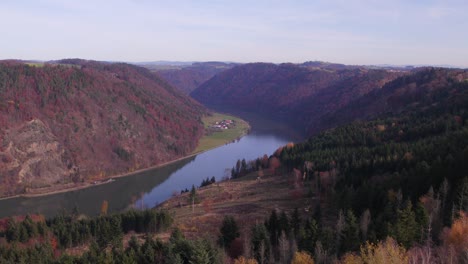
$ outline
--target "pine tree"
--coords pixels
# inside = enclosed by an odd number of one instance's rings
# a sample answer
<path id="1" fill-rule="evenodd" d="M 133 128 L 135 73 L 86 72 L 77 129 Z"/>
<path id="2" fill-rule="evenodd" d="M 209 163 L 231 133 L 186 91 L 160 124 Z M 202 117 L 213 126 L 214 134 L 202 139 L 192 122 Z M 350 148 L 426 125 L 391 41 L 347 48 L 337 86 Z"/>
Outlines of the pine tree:
<path id="1" fill-rule="evenodd" d="M 412 205 L 411 201 L 407 201 L 406 205 L 403 210 L 397 209 L 397 221 L 394 227 L 392 232 L 399 243 L 408 248 L 412 245 L 412 243 L 416 241 L 419 234 L 420 234 L 420 230 L 418 229 L 418 225 L 415 218 L 415 214 L 412 209 Z"/>
<path id="2" fill-rule="evenodd" d="M 359 227 L 357 223 L 357 220 L 354 214 L 351 210 L 348 210 L 345 219 L 345 223 L 346 221 L 342 234 L 342 248 L 341 252 L 358 250 L 359 246 Z"/>
<path id="3" fill-rule="evenodd" d="M 300 230 L 301 222 L 302 221 L 300 216 L 299 213 L 298 208 L 295 208 L 295 209 L 291 217 L 291 227 L 293 230 L 296 237 L 297 237 L 299 230 Z"/>
<path id="4" fill-rule="evenodd" d="M 268 259 L 270 255 L 270 241 L 266 227 L 262 224 L 257 224 L 252 228 L 251 243 L 251 250 L 254 257 L 260 264 L 265 263 L 266 259 Z"/>
<path id="5" fill-rule="evenodd" d="M 233 241 L 240 236 L 239 229 L 235 220 L 234 217 L 230 216 L 225 216 L 221 227 L 220 230 L 221 235 L 219 236 L 218 241 L 219 245 L 226 249 L 228 249 Z"/>
<path id="6" fill-rule="evenodd" d="M 267 226 L 270 236 L 271 243 L 274 247 L 278 245 L 278 241 L 281 230 L 279 224 L 278 216 L 277 215 L 276 210 L 273 210 L 268 221 Z"/>
<path id="7" fill-rule="evenodd" d="M 196 189 L 194 185 L 193 184 L 191 190 L 189 194 L 189 199 L 192 206 L 192 214 L 194 211 L 194 204 L 196 203 L 197 199 L 197 194 Z"/>

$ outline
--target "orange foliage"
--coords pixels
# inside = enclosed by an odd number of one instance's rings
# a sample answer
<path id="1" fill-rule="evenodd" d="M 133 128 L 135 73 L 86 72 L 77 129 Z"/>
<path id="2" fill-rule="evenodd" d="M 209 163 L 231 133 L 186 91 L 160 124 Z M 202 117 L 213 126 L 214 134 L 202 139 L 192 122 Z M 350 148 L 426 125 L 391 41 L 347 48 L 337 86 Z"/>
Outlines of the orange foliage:
<path id="1" fill-rule="evenodd" d="M 346 264 L 359 264 L 363 263 L 363 262 L 362 258 L 354 253 L 346 253 L 343 257 L 341 263 Z"/>
<path id="2" fill-rule="evenodd" d="M 53 250 L 56 250 L 58 245 L 58 243 L 56 237 L 52 236 L 50 239 L 50 244 Z"/>
<path id="3" fill-rule="evenodd" d="M 294 255 L 293 259 L 291 263 L 292 264 L 314 264 L 314 260 L 313 259 L 308 253 L 304 252 L 296 252 Z"/>
<path id="4" fill-rule="evenodd" d="M 272 173 L 276 173 L 276 170 L 280 167 L 281 163 L 279 159 L 276 157 L 272 157 L 269 161 L 269 167 Z"/>
<path id="5" fill-rule="evenodd" d="M 106 215 L 108 210 L 108 202 L 107 200 L 103 200 L 101 207 L 101 215 Z"/>
<path id="6" fill-rule="evenodd" d="M 254 259 L 246 259 L 246 258 L 242 256 L 234 260 L 234 264 L 258 264 L 258 262 Z"/>
<path id="7" fill-rule="evenodd" d="M 460 216 L 458 219 L 453 222 L 452 226 L 449 231 L 446 238 L 446 243 L 450 244 L 451 245 L 459 252 L 461 252 L 468 249 L 468 217 L 465 212 L 460 212 Z"/>
<path id="8" fill-rule="evenodd" d="M 281 154 L 284 147 L 283 146 L 279 147 L 274 153 L 274 156 L 279 157 Z"/>
<path id="9" fill-rule="evenodd" d="M 244 242 L 241 238 L 237 238 L 233 241 L 232 241 L 230 246 L 228 250 L 228 255 L 232 258 L 236 258 L 242 255 L 244 251 Z"/>

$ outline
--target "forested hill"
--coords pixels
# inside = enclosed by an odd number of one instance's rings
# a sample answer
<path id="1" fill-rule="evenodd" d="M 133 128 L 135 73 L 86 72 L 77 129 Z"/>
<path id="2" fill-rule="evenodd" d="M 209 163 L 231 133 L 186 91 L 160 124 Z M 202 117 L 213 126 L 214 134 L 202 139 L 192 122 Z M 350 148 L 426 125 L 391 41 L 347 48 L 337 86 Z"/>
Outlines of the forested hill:
<path id="1" fill-rule="evenodd" d="M 388 83 L 384 86 L 354 100 L 333 112 L 324 115 L 314 123 L 314 125 L 309 127 L 309 134 L 315 134 L 327 128 L 335 127 L 359 119 L 363 120 L 377 117 L 385 113 L 390 113 L 397 114 L 406 111 L 419 110 L 423 105 L 427 106 L 431 104 L 440 104 L 439 100 L 455 91 L 451 88 L 454 84 L 462 82 L 468 79 L 468 71 L 460 69 L 432 68 L 421 68 L 412 71 L 411 74 L 407 74 Z M 307 119 L 307 114 L 302 118 Z"/>
<path id="2" fill-rule="evenodd" d="M 256 112 L 271 118 L 281 120 L 287 120 L 304 132 L 308 131 L 311 126 L 324 115 L 335 111 L 345 106 L 353 100 L 381 87 L 390 81 L 407 73 L 402 70 L 371 69 L 363 67 L 315 62 L 300 64 L 280 64 L 256 63 L 241 65 L 218 74 L 192 92 L 191 96 L 203 104 L 216 109 L 235 108 L 242 111 Z"/>
<path id="3" fill-rule="evenodd" d="M 164 67 L 160 66 L 158 67 L 150 65 L 143 65 L 152 71 L 156 73 L 173 86 L 187 94 L 189 94 L 203 83 L 219 73 L 232 68 L 237 65 L 233 63 L 213 62 L 198 62 L 187 66 L 186 65 L 170 67 Z"/>
<path id="4" fill-rule="evenodd" d="M 56 62 L 43 64 L 29 64 L 13 61 L 0 61 L 0 196 L 22 193 L 30 189 L 60 184 L 64 184 L 99 178 L 119 173 L 123 173 L 168 161 L 186 154 L 194 149 L 203 132 L 201 116 L 206 113 L 204 107 L 175 89 L 148 70 L 140 67 L 120 63 L 115 64 L 78 60 L 65 60 Z"/>
<path id="5" fill-rule="evenodd" d="M 468 208 L 468 71 L 456 70 L 429 69 L 396 81 L 372 96 L 374 107 L 380 106 L 385 110 L 395 109 L 399 111 L 382 113 L 371 121 L 358 121 L 322 133 L 290 148 L 283 148 L 279 157 L 284 167 L 304 173 L 304 184 L 318 200 L 309 220 L 319 228 L 306 231 L 304 249 L 314 254 L 314 244 L 319 241 L 326 251 L 339 256 L 348 251 L 359 251 L 359 245 L 366 241 L 375 242 L 390 236 L 410 251 L 400 257 L 411 258 L 417 263 L 423 263 L 423 258 L 430 258 L 432 263 L 443 263 L 448 257 L 457 263 L 465 263 L 468 228 L 465 217 Z M 450 227 L 458 217 L 464 218 L 462 226 L 452 226 L 452 231 L 443 227 Z"/>
<path id="6" fill-rule="evenodd" d="M 253 161 L 240 161 L 232 167 L 232 176 L 240 182 L 249 181 L 254 186 L 245 195 L 257 195 L 262 189 L 264 199 L 258 199 L 256 204 L 250 200 L 248 206 L 254 204 L 258 207 L 250 211 L 245 207 L 235 215 L 244 228 L 249 225 L 251 230 L 247 234 L 250 251 L 245 256 L 254 258 L 260 263 L 288 263 L 283 259 L 291 259 L 295 250 L 307 254 L 317 263 L 430 263 L 467 263 L 468 227 L 468 70 L 424 69 L 389 83 L 382 89 L 366 96 L 345 111 L 354 117 L 367 116 L 370 120 L 355 121 L 346 125 L 323 131 L 303 143 L 289 144 L 279 149 L 269 157 L 265 156 Z M 264 215 L 264 222 L 244 216 L 261 210 L 265 200 L 272 202 L 275 209 Z M 365 110 L 374 109 L 372 116 L 364 114 Z M 285 200 L 293 203 L 296 208 L 286 205 Z M 239 197 L 233 208 L 240 207 Z M 215 202 L 214 208 L 225 208 Z M 269 182 L 268 188 L 258 188 Z"/>

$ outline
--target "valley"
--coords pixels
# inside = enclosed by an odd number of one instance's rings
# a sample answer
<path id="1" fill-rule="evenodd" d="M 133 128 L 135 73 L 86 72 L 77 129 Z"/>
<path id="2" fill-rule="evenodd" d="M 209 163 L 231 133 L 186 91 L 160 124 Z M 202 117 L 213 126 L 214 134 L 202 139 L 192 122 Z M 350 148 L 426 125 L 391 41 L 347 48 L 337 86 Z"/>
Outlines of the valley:
<path id="1" fill-rule="evenodd" d="M 170 86 L 166 87 L 186 102 L 193 102 L 199 110 L 196 120 L 203 132 L 192 147 L 168 162 L 147 169 L 127 172 L 131 177 L 113 177 L 110 182 L 107 175 L 87 178 L 78 189 L 63 190 L 64 183 L 49 187 L 61 190 L 51 195 L 39 196 L 43 187 L 25 190 L 32 195 L 0 200 L 0 216 L 23 215 L 30 213 L 52 219 L 75 212 L 85 219 L 122 219 L 127 214 L 163 212 L 169 216 L 172 230 L 152 235 L 173 247 L 175 236 L 182 241 L 195 241 L 186 260 L 196 258 L 200 241 L 216 241 L 227 216 L 242 224 L 233 243 L 222 250 L 229 261 L 243 255 L 261 261 L 266 255 L 271 263 L 285 263 L 301 251 L 322 263 L 337 262 L 348 263 L 349 259 L 360 258 L 364 253 L 357 254 L 359 246 L 371 241 L 379 247 L 400 244 L 401 259 L 417 259 L 427 236 L 434 242 L 433 257 L 442 260 L 441 253 L 452 248 L 451 259 L 463 260 L 464 239 L 455 243 L 451 240 L 459 224 L 463 225 L 468 202 L 465 197 L 468 186 L 466 181 L 467 121 L 467 71 L 459 69 L 425 68 L 407 70 L 380 69 L 332 64 L 313 63 L 279 65 L 257 64 L 236 66 L 219 73 L 192 92 L 192 96 L 212 109 L 228 114 L 213 113 Z M 6 129 L 3 147 L 3 155 L 12 155 L 11 147 L 23 141 L 35 155 L 35 160 L 47 160 L 53 164 L 64 159 L 47 153 L 56 153 L 61 142 L 55 131 L 40 119 L 36 118 L 12 132 Z M 30 134 L 42 134 L 43 146 L 35 144 Z M 132 236 L 126 232 L 122 239 L 130 249 Z M 128 163 L 124 149 L 113 153 Z M 147 243 L 149 238 L 137 233 L 140 243 Z M 85 223 L 72 218 L 70 224 Z M 137 67 L 145 76 L 151 73 Z M 80 68 L 88 64 L 79 61 Z M 75 250 L 63 245 L 63 250 Z M 20 141 L 11 135 L 19 135 Z"/>
<path id="2" fill-rule="evenodd" d="M 199 86 L 217 74 L 233 67 L 239 63 L 211 62 L 178 63 L 165 62 L 167 63 L 162 62 L 157 64 L 151 63 L 140 63 L 136 65 L 142 66 L 157 74 L 167 81 L 170 84 L 188 95 Z"/>
<path id="3" fill-rule="evenodd" d="M 213 147 L 217 144 L 217 148 L 202 151 L 191 154 L 184 158 L 154 167 L 122 175 L 127 177 L 119 177 L 113 176 L 114 181 L 102 184 L 84 183 L 78 186 L 74 185 L 67 189 L 62 186 L 54 186 L 58 190 L 52 193 L 46 192 L 40 192 L 36 195 L 22 195 L 17 197 L 0 200 L 0 217 L 30 213 L 38 213 L 51 217 L 63 211 L 71 212 L 76 205 L 81 213 L 92 216 L 99 214 L 101 203 L 106 200 L 109 205 L 108 212 L 118 212 L 131 208 L 150 208 L 164 201 L 172 196 L 174 192 L 179 192 L 183 189 L 190 188 L 192 184 L 199 185 L 204 178 L 213 176 L 219 181 L 228 176 L 227 172 L 235 164 L 236 160 L 245 158 L 252 159 L 274 151 L 278 147 L 287 143 L 291 139 L 284 134 L 277 135 L 271 130 L 268 134 L 263 131 L 257 132 L 254 128 L 248 135 L 243 135 L 248 127 L 245 122 L 235 117 L 218 114 L 214 115 L 204 120 L 208 126 L 212 120 L 231 118 L 238 120 L 239 124 L 239 130 L 232 130 L 235 134 L 222 135 L 225 131 L 221 132 L 222 138 L 218 133 L 214 139 L 209 136 L 205 138 L 210 145 L 199 145 Z"/>
<path id="4" fill-rule="evenodd" d="M 254 63 L 240 65 L 222 72 L 206 82 L 192 92 L 191 96 L 200 102 L 219 111 L 225 108 L 258 114 L 280 122 L 287 122 L 299 132 L 307 136 L 314 135 L 330 126 L 318 126 L 324 117 L 344 107 L 356 99 L 362 97 L 371 92 L 379 90 L 386 84 L 397 78 L 411 73 L 404 69 L 384 69 L 315 62 L 299 64 L 286 63 L 282 64 Z"/>
<path id="5" fill-rule="evenodd" d="M 376 1 L 372 0 L 330 1 L 93 1 L 25 0 L 0 3 L 1 39 L 0 53 L 0 264 L 355 264 L 468 264 L 468 33 L 468 1 Z"/>

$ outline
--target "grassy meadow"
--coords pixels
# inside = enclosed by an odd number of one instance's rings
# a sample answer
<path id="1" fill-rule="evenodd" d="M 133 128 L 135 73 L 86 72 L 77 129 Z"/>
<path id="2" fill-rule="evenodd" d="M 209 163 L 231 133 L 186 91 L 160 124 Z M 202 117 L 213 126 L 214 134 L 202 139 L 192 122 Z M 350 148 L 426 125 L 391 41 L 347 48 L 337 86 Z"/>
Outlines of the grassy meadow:
<path id="1" fill-rule="evenodd" d="M 198 153 L 229 143 L 239 138 L 248 133 L 250 128 L 249 124 L 245 121 L 237 117 L 229 115 L 218 113 L 214 113 L 210 116 L 205 116 L 202 121 L 203 121 L 205 127 L 206 133 L 200 140 L 198 146 L 193 153 Z M 226 130 L 214 131 L 211 127 L 216 123 L 223 120 L 234 120 L 234 125 L 230 128 Z"/>

